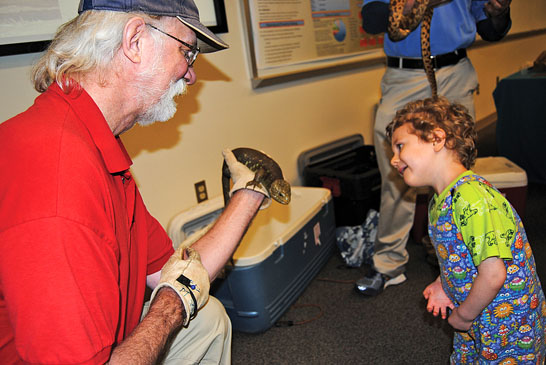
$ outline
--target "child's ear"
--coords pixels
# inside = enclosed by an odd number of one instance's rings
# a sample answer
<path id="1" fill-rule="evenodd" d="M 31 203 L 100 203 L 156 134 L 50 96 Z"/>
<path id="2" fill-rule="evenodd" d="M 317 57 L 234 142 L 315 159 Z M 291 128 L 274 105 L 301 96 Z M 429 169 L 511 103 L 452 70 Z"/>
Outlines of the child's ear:
<path id="1" fill-rule="evenodd" d="M 446 141 L 446 132 L 441 128 L 436 128 L 432 131 L 433 141 L 432 139 L 434 150 L 437 152 L 441 150 L 445 145 Z"/>

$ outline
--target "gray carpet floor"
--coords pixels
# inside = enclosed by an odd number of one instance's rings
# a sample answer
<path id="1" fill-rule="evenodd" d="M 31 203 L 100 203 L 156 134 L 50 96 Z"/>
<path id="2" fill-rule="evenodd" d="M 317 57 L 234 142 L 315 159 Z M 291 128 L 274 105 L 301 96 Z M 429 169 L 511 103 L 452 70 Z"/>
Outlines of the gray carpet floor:
<path id="1" fill-rule="evenodd" d="M 367 298 L 353 290 L 353 282 L 365 274 L 368 267 L 349 269 L 345 267 L 339 253 L 335 252 L 327 263 L 295 303 L 279 320 L 301 323 L 287 327 L 273 327 L 263 333 L 251 334 L 233 331 L 232 364 L 447 364 L 451 352 L 452 330 L 448 324 L 426 312 L 422 291 L 438 274 L 438 270 L 426 262 L 424 246 L 411 241 L 407 245 L 410 257 L 406 272 L 408 280 L 399 286 L 389 287 L 377 297 Z M 542 282 L 546 284 L 546 231 L 542 218 L 546 202 L 546 185 L 529 185 L 526 212 L 524 223 L 537 263 L 537 269 Z"/>
<path id="2" fill-rule="evenodd" d="M 390 287 L 377 297 L 365 297 L 354 291 L 354 281 L 365 275 L 369 266 L 351 269 L 346 268 L 337 250 L 295 303 L 281 316 L 280 321 L 292 321 L 295 325 L 283 327 L 273 327 L 262 333 L 252 334 L 233 331 L 232 364 L 447 364 L 451 352 L 452 330 L 446 321 L 436 318 L 426 312 L 422 290 L 438 276 L 438 270 L 427 262 L 424 247 L 410 240 L 407 246 L 410 257 L 406 273 L 408 280 L 399 286 Z M 546 185 L 530 184 L 528 188 L 527 205 L 524 214 L 524 224 L 536 259 L 539 276 L 546 284 L 546 230 L 542 216 L 546 207 Z"/>

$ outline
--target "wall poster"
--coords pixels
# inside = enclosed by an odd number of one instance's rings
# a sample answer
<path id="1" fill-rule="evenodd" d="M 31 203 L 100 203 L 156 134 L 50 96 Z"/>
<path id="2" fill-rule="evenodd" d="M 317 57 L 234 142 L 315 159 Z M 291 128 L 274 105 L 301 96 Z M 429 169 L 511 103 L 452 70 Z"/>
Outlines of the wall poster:
<path id="1" fill-rule="evenodd" d="M 247 24 L 253 72 L 253 87 L 260 87 L 267 80 L 310 71 L 365 61 L 381 62 L 383 58 L 382 47 L 383 35 L 370 35 L 364 32 L 361 25 L 361 13 L 362 0 L 243 0 Z"/>
<path id="2" fill-rule="evenodd" d="M 45 49 L 55 33 L 58 26 L 73 18 L 77 13 L 78 1 L 70 0 L 2 0 L 0 4 L 0 56 L 25 53 L 39 52 Z"/>

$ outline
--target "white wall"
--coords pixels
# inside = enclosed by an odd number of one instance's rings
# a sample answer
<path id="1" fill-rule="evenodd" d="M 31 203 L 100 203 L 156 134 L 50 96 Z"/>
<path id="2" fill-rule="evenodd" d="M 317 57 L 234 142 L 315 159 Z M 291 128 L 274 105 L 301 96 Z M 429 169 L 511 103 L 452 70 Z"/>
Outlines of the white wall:
<path id="1" fill-rule="evenodd" d="M 380 97 L 379 83 L 383 72 L 383 66 L 325 75 L 255 90 L 251 88 L 250 75 L 240 1 L 226 0 L 229 33 L 220 35 L 231 46 L 229 50 L 208 55 L 200 55 L 195 67 L 200 82 L 189 88 L 188 95 L 179 99 L 179 110 L 173 119 L 166 123 L 157 123 L 148 127 L 136 127 L 122 136 L 128 150 L 134 161 L 133 171 L 149 209 L 165 227 L 177 213 L 196 204 L 194 182 L 206 180 L 209 196 L 221 195 L 220 179 L 223 148 L 245 146 L 264 150 L 275 158 L 283 168 L 286 178 L 295 185 L 300 183 L 297 170 L 297 157 L 304 150 L 353 133 L 362 133 L 367 144 L 372 144 L 373 110 Z M 480 81 L 480 93 L 476 98 L 477 120 L 484 118 L 495 111 L 492 95 L 497 77 L 503 78 L 517 71 L 527 62 L 533 61 L 546 45 L 546 34 L 478 48 L 470 50 L 470 57 L 477 68 Z M 29 83 L 30 66 L 38 54 L 0 57 L 0 76 L 3 86 L 0 91 L 0 120 L 4 120 L 26 109 L 37 95 Z"/>

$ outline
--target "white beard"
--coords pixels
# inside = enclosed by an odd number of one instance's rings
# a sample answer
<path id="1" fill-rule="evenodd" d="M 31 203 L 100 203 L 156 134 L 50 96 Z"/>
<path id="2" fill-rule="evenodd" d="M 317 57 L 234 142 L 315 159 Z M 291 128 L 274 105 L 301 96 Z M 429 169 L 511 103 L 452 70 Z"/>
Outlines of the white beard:
<path id="1" fill-rule="evenodd" d="M 172 118 L 176 112 L 177 108 L 177 104 L 174 99 L 176 96 L 184 94 L 187 89 L 187 85 L 185 79 L 181 79 L 176 82 L 172 81 L 167 89 L 160 98 L 158 102 L 152 105 L 142 114 L 137 118 L 137 122 L 142 126 L 150 125 L 157 121 L 164 122 Z M 141 93 L 141 97 L 144 98 L 149 97 L 152 93 L 150 89 Z"/>

